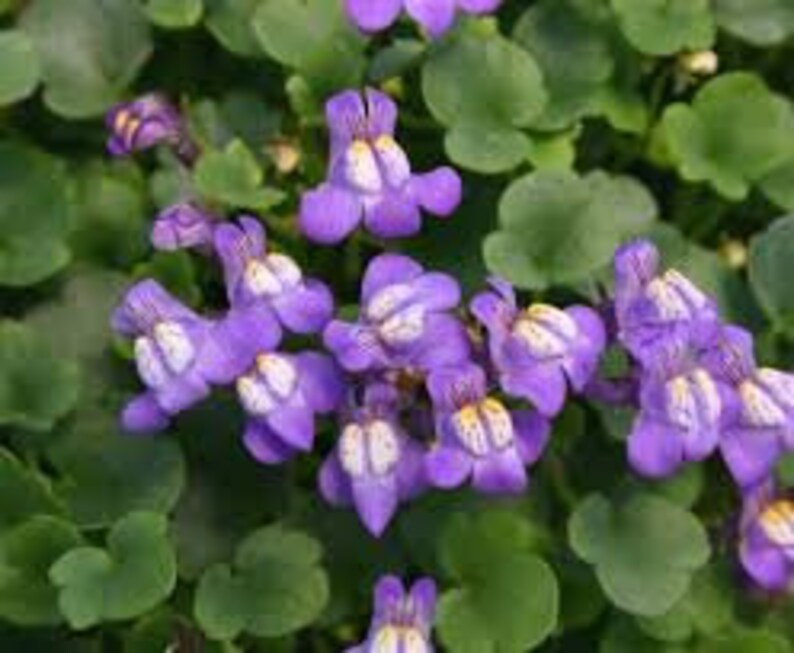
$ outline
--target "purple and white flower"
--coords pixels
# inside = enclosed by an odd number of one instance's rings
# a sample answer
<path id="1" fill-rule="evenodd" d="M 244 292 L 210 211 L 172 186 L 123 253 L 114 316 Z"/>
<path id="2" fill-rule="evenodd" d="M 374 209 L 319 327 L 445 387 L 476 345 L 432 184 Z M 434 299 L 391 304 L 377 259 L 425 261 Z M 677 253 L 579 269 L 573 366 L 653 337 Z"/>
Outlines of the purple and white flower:
<path id="1" fill-rule="evenodd" d="M 346 370 L 353 372 L 392 369 L 413 369 L 425 372 L 437 366 L 453 364 L 467 359 L 469 354 L 468 338 L 464 326 L 449 312 L 460 303 L 460 287 L 450 275 L 434 272 L 425 272 L 421 265 L 406 256 L 382 253 L 370 262 L 363 277 L 359 319 L 353 323 L 336 320 L 330 322 L 323 334 L 324 343 Z"/>
<path id="2" fill-rule="evenodd" d="M 426 30 L 434 38 L 438 38 L 451 28 L 454 22 L 456 11 L 477 15 L 483 15 L 494 12 L 501 3 L 501 0 L 346 0 L 346 10 L 352 22 L 365 32 L 376 32 L 388 28 L 396 21 L 403 10 Z"/>
<path id="3" fill-rule="evenodd" d="M 328 356 L 313 352 L 303 352 L 294 355 L 276 352 L 259 352 L 251 368 L 235 380 L 238 398 L 249 417 L 244 434 L 244 443 L 251 455 L 262 463 L 274 464 L 286 461 L 296 453 L 310 451 L 313 446 L 315 434 L 315 414 L 327 414 L 336 409 L 343 398 L 346 389 L 340 370 Z"/>
<path id="4" fill-rule="evenodd" d="M 400 502 L 407 501 L 421 493 L 426 487 L 422 466 L 423 448 L 406 434 L 399 424 L 397 410 L 398 395 L 396 389 L 383 383 L 366 387 L 363 405 L 348 412 L 342 419 L 342 429 L 334 449 L 322 466 L 319 478 L 320 491 L 331 505 L 346 506 L 353 505 L 368 531 L 378 538 L 383 533 L 394 515 Z"/>
<path id="5" fill-rule="evenodd" d="M 208 395 L 211 384 L 230 383 L 238 373 L 245 350 L 254 345 L 272 349 L 277 343 L 280 335 L 268 315 L 260 315 L 254 324 L 254 313 L 244 316 L 232 313 L 219 323 L 204 319 L 177 301 L 154 280 L 144 280 L 132 287 L 113 314 L 112 325 L 117 332 L 134 339 L 134 354 L 139 375 L 148 390 L 131 401 L 123 411 L 122 422 L 125 429 L 136 432 L 155 431 L 165 428 L 171 416 L 189 407 Z"/>
<path id="6" fill-rule="evenodd" d="M 595 310 L 582 306 L 573 306 L 563 310 L 547 304 L 536 303 L 523 310 L 518 308 L 513 288 L 503 280 L 493 279 L 489 282 L 493 290 L 476 295 L 471 304 L 471 312 L 488 332 L 488 347 L 492 363 L 498 374 L 500 386 L 507 394 L 529 400 L 542 415 L 553 416 L 560 412 L 566 398 L 568 384 L 576 393 L 582 391 L 596 370 L 606 339 L 603 323 Z"/>
<path id="7" fill-rule="evenodd" d="M 722 455 L 736 482 L 743 487 L 756 485 L 770 474 L 779 456 L 785 451 L 794 451 L 794 375 L 770 368 L 758 368 L 753 354 L 753 337 L 747 330 L 727 325 L 722 330 L 714 346 L 707 351 L 703 360 L 713 374 L 731 388 L 734 406 L 724 427 L 720 445 Z"/>
<path id="8" fill-rule="evenodd" d="M 622 246 L 616 251 L 614 259 L 615 278 L 614 301 L 619 340 L 632 356 L 644 364 L 653 358 L 657 349 L 664 348 L 669 340 L 681 340 L 696 347 L 706 346 L 716 335 L 720 322 L 716 303 L 685 276 L 673 268 L 659 274 L 659 251 L 649 240 L 639 239 Z"/>
<path id="9" fill-rule="evenodd" d="M 374 590 L 374 612 L 366 640 L 361 644 L 347 649 L 344 653 L 433 653 L 431 634 L 435 612 L 437 593 L 435 582 L 427 577 L 417 580 L 407 592 L 400 579 L 395 576 L 388 575 L 380 578 Z"/>
<path id="10" fill-rule="evenodd" d="M 394 137 L 398 109 L 389 96 L 368 87 L 363 94 L 356 91 L 345 91 L 331 98 L 326 105 L 326 117 L 330 132 L 330 160 L 326 182 L 303 195 L 299 215 L 299 227 L 309 240 L 325 244 L 336 244 L 349 236 L 362 221 L 368 231 L 381 238 L 399 238 L 416 234 L 421 228 L 421 210 L 443 217 L 448 216 L 456 209 L 461 199 L 461 181 L 457 173 L 449 167 L 441 167 L 424 174 L 414 174 L 407 156 Z"/>
<path id="11" fill-rule="evenodd" d="M 173 251 L 186 248 L 195 248 L 206 249 L 212 246 L 216 219 L 212 214 L 191 202 L 183 202 L 168 207 L 161 211 L 156 218 L 152 228 L 151 237 L 152 244 L 156 249 L 166 251 Z"/>
<path id="12" fill-rule="evenodd" d="M 285 254 L 267 251 L 265 230 L 257 219 L 245 216 L 238 219 L 238 225 L 223 224 L 215 228 L 214 244 L 223 266 L 228 298 L 233 307 L 244 310 L 253 306 L 267 306 L 276 314 L 280 322 L 290 330 L 299 333 L 312 333 L 321 330 L 333 314 L 333 298 L 327 286 L 319 281 L 305 277 L 295 261 Z"/>
<path id="13" fill-rule="evenodd" d="M 548 439 L 550 428 L 548 421 L 534 411 L 524 410 L 509 411 L 500 401 L 488 395 L 485 374 L 480 367 L 470 363 L 455 367 L 439 368 L 429 375 L 427 385 L 434 407 L 437 442 L 425 457 L 425 469 L 430 483 L 443 488 L 457 487 L 470 478 L 473 486 L 482 492 L 494 494 L 514 494 L 522 492 L 527 486 L 528 478 L 525 466 L 535 462 L 540 456 Z"/>
<path id="14" fill-rule="evenodd" d="M 106 117 L 106 124 L 111 133 L 107 146 L 110 153 L 114 156 L 128 156 L 134 152 L 148 149 L 160 144 L 167 144 L 174 148 L 177 153 L 186 153 L 194 147 L 187 137 L 182 118 L 177 109 L 159 94 L 148 94 L 129 102 L 119 104 L 111 108 Z"/>
<path id="15" fill-rule="evenodd" d="M 672 474 L 685 463 L 704 460 L 716 449 L 726 414 L 731 410 L 730 395 L 726 387 L 705 368 L 699 355 L 680 341 L 668 341 L 663 349 L 656 349 L 654 364 L 644 370 L 640 381 L 639 412 L 635 419 L 628 441 L 628 458 L 635 471 L 649 477 L 662 477 Z"/>
<path id="16" fill-rule="evenodd" d="M 746 492 L 744 498 L 740 529 L 739 553 L 743 568 L 756 584 L 769 591 L 791 591 L 794 586 L 794 501 L 791 497 L 776 494 L 772 480 L 767 480 Z"/>

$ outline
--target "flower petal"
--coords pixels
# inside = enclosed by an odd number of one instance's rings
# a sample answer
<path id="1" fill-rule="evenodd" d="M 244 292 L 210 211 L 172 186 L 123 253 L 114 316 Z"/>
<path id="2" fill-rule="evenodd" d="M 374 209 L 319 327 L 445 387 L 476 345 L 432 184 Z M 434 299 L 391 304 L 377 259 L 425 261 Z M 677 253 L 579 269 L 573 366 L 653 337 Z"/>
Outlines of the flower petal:
<path id="1" fill-rule="evenodd" d="M 406 284 L 422 274 L 423 270 L 422 266 L 409 257 L 401 255 L 385 253 L 375 257 L 369 262 L 362 281 L 362 303 L 366 304 L 379 291 L 385 287 L 398 284 Z"/>
<path id="2" fill-rule="evenodd" d="M 253 458 L 262 463 L 269 464 L 280 464 L 293 457 L 296 451 L 288 445 L 264 423 L 258 420 L 249 419 L 246 425 L 243 438 L 244 445 Z"/>
<path id="3" fill-rule="evenodd" d="M 548 417 L 552 417 L 558 414 L 563 408 L 567 392 L 566 380 L 560 368 L 555 364 L 537 364 L 533 366 L 528 366 L 519 362 L 511 365 L 509 356 L 501 363 L 502 371 L 500 378 L 500 384 L 505 392 L 515 397 L 521 397 L 531 402 L 539 413 Z"/>
<path id="4" fill-rule="evenodd" d="M 532 464 L 540 458 L 548 442 L 551 431 L 551 426 L 548 420 L 535 411 L 523 410 L 512 411 L 512 416 L 517 448 L 520 456 L 524 464 Z"/>
<path id="5" fill-rule="evenodd" d="M 743 487 L 750 487 L 761 481 L 770 474 L 781 452 L 781 446 L 775 430 L 741 428 L 737 427 L 726 430 L 723 434 L 720 443 L 720 448 L 722 456 L 736 482 Z"/>
<path id="6" fill-rule="evenodd" d="M 446 217 L 452 214 L 459 206 L 462 196 L 462 185 L 461 178 L 455 170 L 449 167 L 441 167 L 427 173 L 413 175 L 409 185 L 409 193 L 423 209 L 432 214 L 441 217 Z"/>
<path id="7" fill-rule="evenodd" d="M 419 232 L 421 228 L 421 216 L 418 205 L 404 193 L 385 193 L 379 201 L 364 210 L 364 222 L 367 230 L 378 237 L 386 239 L 401 238 L 413 235 Z"/>
<path id="8" fill-rule="evenodd" d="M 446 366 L 454 366 L 468 361 L 470 354 L 469 340 L 464 326 L 458 319 L 450 315 L 442 315 L 437 314 L 427 317 L 425 324 L 424 333 L 418 349 L 411 357 L 413 365 L 427 372 Z"/>
<path id="9" fill-rule="evenodd" d="M 464 12 L 475 14 L 485 14 L 494 12 L 498 8 L 502 1 L 503 0 L 457 0 L 458 5 Z"/>
<path id="10" fill-rule="evenodd" d="M 628 441 L 628 457 L 633 469 L 644 476 L 653 477 L 664 477 L 674 472 L 683 462 L 683 446 L 679 435 L 676 431 L 657 422 L 641 415 L 636 420 Z"/>
<path id="11" fill-rule="evenodd" d="M 353 502 L 362 521 L 369 532 L 376 537 L 380 537 L 386 528 L 396 511 L 399 502 L 398 491 L 395 478 L 391 476 L 383 477 L 362 477 L 350 480 L 353 497 Z"/>
<path id="12" fill-rule="evenodd" d="M 386 619 L 401 603 L 405 596 L 405 591 L 401 580 L 397 576 L 391 575 L 387 575 L 380 578 L 375 586 L 373 599 L 374 607 L 374 618 Z"/>
<path id="13" fill-rule="evenodd" d="M 569 381 L 574 390 L 581 392 L 596 371 L 601 354 L 606 344 L 606 334 L 603 322 L 597 312 L 584 306 L 572 306 L 564 311 L 575 321 L 580 333 L 573 354 L 564 363 L 564 368 Z"/>
<path id="14" fill-rule="evenodd" d="M 740 547 L 740 559 L 745 570 L 758 585 L 769 590 L 780 590 L 785 589 L 789 582 L 788 565 L 785 555 L 781 550 L 757 539 L 752 538 L 742 543 Z"/>
<path id="15" fill-rule="evenodd" d="M 474 487 L 480 491 L 489 494 L 518 494 L 524 491 L 528 484 L 528 478 L 524 465 L 515 449 L 510 447 L 485 457 L 474 461 L 472 482 Z"/>
<path id="16" fill-rule="evenodd" d="M 324 328 L 332 316 L 334 307 L 333 297 L 329 289 L 324 283 L 314 280 L 307 280 L 292 290 L 280 294 L 272 300 L 272 305 L 282 323 L 295 333 L 305 334 L 318 332 Z"/>
<path id="17" fill-rule="evenodd" d="M 163 430 L 168 426 L 170 419 L 169 415 L 160 407 L 152 393 L 147 392 L 133 398 L 124 408 L 121 415 L 121 425 L 124 430 L 134 433 L 153 433 Z"/>
<path id="18" fill-rule="evenodd" d="M 407 13 L 426 29 L 429 34 L 435 38 L 439 37 L 451 27 L 454 21 L 456 0 L 404 0 Z"/>
<path id="19" fill-rule="evenodd" d="M 318 484 L 322 495 L 331 505 L 338 506 L 346 506 L 352 503 L 352 494 L 349 477 L 344 472 L 338 460 L 336 453 L 332 452 L 325 460 L 320 469 L 318 480 Z"/>
<path id="20" fill-rule="evenodd" d="M 428 631 L 433 621 L 437 599 L 437 590 L 436 583 L 430 577 L 424 577 L 417 580 L 410 589 L 410 596 L 417 608 L 419 615 Z"/>
<path id="21" fill-rule="evenodd" d="M 350 18 L 360 29 L 371 32 L 383 30 L 396 21 L 402 7 L 402 0 L 346 0 L 345 7 Z"/>
<path id="22" fill-rule="evenodd" d="M 348 191 L 333 185 L 326 183 L 315 189 L 304 194 L 301 200 L 298 222 L 300 230 L 308 239 L 321 244 L 336 244 L 348 237 L 361 221 L 362 215 L 362 207 L 357 197 Z"/>
<path id="23" fill-rule="evenodd" d="M 343 401 L 346 389 L 346 385 L 340 369 L 329 356 L 314 352 L 304 352 L 296 355 L 296 363 L 298 367 L 302 393 L 313 410 L 320 413 L 327 413 L 336 409 Z"/>
<path id="24" fill-rule="evenodd" d="M 315 433 L 313 413 L 306 405 L 294 405 L 290 406 L 281 406 L 267 415 L 267 423 L 271 430 L 291 448 L 300 451 L 308 451 L 312 449 Z"/>
<path id="25" fill-rule="evenodd" d="M 468 478 L 472 471 L 472 461 L 469 455 L 458 448 L 453 446 L 440 445 L 430 451 L 425 457 L 425 473 L 430 483 L 437 487 L 448 489 L 458 487 Z"/>
<path id="26" fill-rule="evenodd" d="M 370 368 L 376 364 L 380 357 L 380 350 L 376 348 L 376 342 L 369 346 L 370 339 L 366 337 L 366 328 L 358 325 L 346 323 L 338 320 L 332 320 L 323 332 L 323 341 L 326 348 L 333 353 L 335 357 L 342 367 L 351 372 L 359 372 Z"/>

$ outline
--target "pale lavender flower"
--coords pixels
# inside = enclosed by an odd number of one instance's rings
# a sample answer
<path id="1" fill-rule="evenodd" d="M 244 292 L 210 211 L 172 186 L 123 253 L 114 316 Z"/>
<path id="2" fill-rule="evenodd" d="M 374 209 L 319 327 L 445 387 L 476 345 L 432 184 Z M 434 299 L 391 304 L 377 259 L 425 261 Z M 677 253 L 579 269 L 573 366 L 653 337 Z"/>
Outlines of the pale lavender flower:
<path id="1" fill-rule="evenodd" d="M 469 14 L 482 15 L 494 12 L 501 3 L 501 0 L 346 0 L 346 10 L 352 22 L 365 32 L 376 32 L 386 29 L 395 22 L 403 10 L 433 37 L 438 38 L 452 27 L 457 10 Z"/>
<path id="2" fill-rule="evenodd" d="M 448 216 L 457 208 L 461 198 L 461 182 L 457 173 L 449 167 L 441 167 L 424 174 L 414 174 L 406 154 L 394 138 L 397 110 L 395 103 L 386 95 L 373 89 L 366 89 L 363 95 L 357 91 L 346 91 L 331 98 L 326 105 L 326 117 L 330 132 L 330 158 L 327 180 L 315 189 L 303 194 L 299 215 L 299 228 L 310 240 L 325 244 L 336 244 L 349 236 L 362 221 L 368 231 L 381 238 L 398 238 L 416 234 L 421 228 L 421 209 L 440 217 Z"/>
<path id="3" fill-rule="evenodd" d="M 210 213 L 196 204 L 189 202 L 183 202 L 168 207 L 161 211 L 156 218 L 151 233 L 151 243 L 157 249 L 167 251 L 173 251 L 185 248 L 193 248 L 206 249 L 212 245 L 214 228 L 216 224 L 216 218 Z"/>
<path id="4" fill-rule="evenodd" d="M 363 405 L 343 415 L 341 431 L 335 447 L 322 466 L 318 484 L 325 499 L 334 505 L 344 506 L 353 505 L 367 530 L 377 538 L 382 534 L 394 515 L 400 502 L 407 501 L 419 494 L 426 486 L 422 468 L 422 447 L 408 436 L 399 424 L 397 412 L 398 393 L 393 387 L 383 384 L 374 384 L 366 388 Z"/>
<path id="5" fill-rule="evenodd" d="M 366 640 L 361 644 L 347 649 L 344 653 L 433 653 L 431 634 L 435 613 L 437 594 L 435 582 L 427 577 L 417 580 L 407 592 L 400 579 L 396 576 L 388 575 L 380 578 L 374 590 L 374 612 Z"/>
<path id="6" fill-rule="evenodd" d="M 383 254 L 371 260 L 363 277 L 359 319 L 353 323 L 336 320 L 331 321 L 323 333 L 324 343 L 346 370 L 353 372 L 392 369 L 415 369 L 425 372 L 437 366 L 452 364 L 466 359 L 469 354 L 468 338 L 463 326 L 450 312 L 460 302 L 460 289 L 456 281 L 446 273 L 425 272 L 421 265 L 404 255 Z"/>
<path id="7" fill-rule="evenodd" d="M 560 412 L 566 398 L 568 384 L 577 393 L 582 391 L 596 370 L 606 339 L 603 323 L 595 310 L 582 306 L 573 306 L 563 310 L 547 304 L 536 303 L 523 310 L 518 308 L 513 288 L 501 279 L 491 279 L 492 290 L 477 295 L 471 303 L 472 313 L 488 332 L 488 347 L 492 363 L 498 374 L 500 386 L 509 395 L 526 399 L 534 404 L 538 411 L 547 416 L 553 416 Z"/>
<path id="8" fill-rule="evenodd" d="M 758 368 L 753 354 L 753 337 L 746 330 L 733 326 L 726 326 L 704 357 L 705 364 L 713 374 L 731 388 L 734 408 L 726 421 L 720 443 L 721 453 L 736 482 L 743 487 L 756 485 L 770 474 L 779 456 L 786 451 L 794 451 L 794 375 L 770 368 Z"/>
<path id="9" fill-rule="evenodd" d="M 790 497 L 776 493 L 772 480 L 766 480 L 746 491 L 744 497 L 740 528 L 739 554 L 743 568 L 756 584 L 769 591 L 791 591 L 794 587 L 794 500 Z"/>
<path id="10" fill-rule="evenodd" d="M 528 476 L 524 466 L 535 462 L 542 453 L 548 438 L 550 429 L 548 421 L 537 413 L 529 410 L 509 410 L 498 400 L 487 394 L 486 378 L 482 368 L 469 363 L 464 365 L 435 369 L 428 377 L 427 386 L 434 405 L 437 442 L 425 457 L 425 468 L 429 482 L 439 487 L 450 488 L 460 485 L 470 478 L 473 486 L 483 492 L 495 494 L 513 494 L 522 492 L 528 485 Z"/>
<path id="11" fill-rule="evenodd" d="M 223 266 L 228 298 L 232 306 L 242 310 L 255 306 L 266 306 L 273 310 L 282 324 L 290 330 L 299 333 L 311 333 L 321 330 L 333 314 L 333 298 L 327 286 L 322 282 L 305 277 L 295 261 L 287 255 L 268 251 L 265 230 L 257 219 L 245 216 L 238 219 L 238 225 L 223 224 L 215 228 L 214 244 Z"/>

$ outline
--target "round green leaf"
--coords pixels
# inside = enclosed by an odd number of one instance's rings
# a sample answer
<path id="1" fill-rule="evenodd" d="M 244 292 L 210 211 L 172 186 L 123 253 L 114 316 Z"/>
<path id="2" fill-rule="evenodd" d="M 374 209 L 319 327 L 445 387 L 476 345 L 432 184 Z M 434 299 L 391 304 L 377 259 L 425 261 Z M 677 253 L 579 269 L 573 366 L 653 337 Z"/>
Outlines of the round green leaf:
<path id="1" fill-rule="evenodd" d="M 771 171 L 771 172 L 761 180 L 761 189 L 768 199 L 783 209 L 790 211 L 794 211 L 794 158 Z"/>
<path id="2" fill-rule="evenodd" d="M 359 84 L 362 78 L 366 64 L 363 52 L 365 41 L 350 24 L 343 11 L 341 3 L 324 0 L 262 0 L 253 17 L 253 30 L 265 52 L 280 63 L 293 68 L 313 82 L 317 91 L 322 93 Z"/>
<path id="3" fill-rule="evenodd" d="M 715 0 L 714 5 L 717 21 L 721 28 L 753 44 L 761 46 L 769 46 L 781 43 L 794 33 L 794 5 L 788 0 Z"/>
<path id="4" fill-rule="evenodd" d="M 74 407 L 79 394 L 80 376 L 77 366 L 59 357 L 26 325 L 4 320 L 0 325 L 0 425 L 16 425 L 27 429 L 42 431 L 50 429 L 57 420 L 65 415 Z"/>
<path id="5" fill-rule="evenodd" d="M 22 522 L 29 517 L 37 515 L 46 515 L 63 516 L 65 511 L 59 499 L 54 495 L 50 486 L 45 477 L 27 468 L 10 453 L 4 449 L 0 449 L 0 533 Z"/>
<path id="6" fill-rule="evenodd" d="M 26 4 L 19 23 L 34 43 L 41 59 L 42 75 L 45 86 L 44 99 L 49 108 L 55 112 L 69 118 L 81 118 L 99 115 L 111 104 L 119 99 L 124 89 L 134 78 L 151 53 L 152 46 L 147 22 L 139 3 L 126 0 L 33 0 Z"/>
<path id="7" fill-rule="evenodd" d="M 240 56 L 253 57 L 261 57 L 263 53 L 252 27 L 254 13 L 260 4 L 260 0 L 205 0 L 205 22 L 207 27 L 216 39 L 229 51 Z"/>
<path id="8" fill-rule="evenodd" d="M 519 287 L 540 289 L 559 284 L 573 284 L 583 280 L 608 263 L 616 246 L 624 239 L 645 229 L 656 216 L 656 204 L 648 192 L 639 182 L 627 177 L 612 177 L 598 170 L 582 178 L 568 171 L 540 171 L 521 178 L 511 184 L 502 197 L 499 208 L 500 229 L 488 236 L 484 243 L 484 257 L 490 271 L 507 279 Z"/>
<path id="9" fill-rule="evenodd" d="M 628 40 L 641 52 L 653 55 L 667 55 L 684 50 L 703 50 L 712 46 L 715 36 L 715 26 L 711 12 L 709 0 L 611 0 L 612 6 L 618 16 L 621 27 Z"/>
<path id="10" fill-rule="evenodd" d="M 705 85 L 698 93 L 692 105 L 674 104 L 666 108 L 661 125 L 667 147 L 683 178 L 690 181 L 707 181 L 723 196 L 732 200 L 745 199 L 751 184 L 758 182 L 794 156 L 794 112 L 788 100 L 771 92 L 759 76 L 740 72 L 720 76 Z"/>
<path id="11" fill-rule="evenodd" d="M 17 30 L 0 31 L 0 106 L 11 104 L 27 97 L 33 92 L 39 83 L 40 71 L 38 56 L 32 43 L 25 33 Z"/>
<path id="12" fill-rule="evenodd" d="M 123 620 L 138 616 L 156 606 L 172 592 L 176 583 L 176 562 L 167 531 L 168 525 L 164 516 L 146 512 L 137 512 L 130 514 L 115 524 L 108 535 L 106 548 L 84 547 L 73 549 L 58 559 L 50 570 L 50 580 L 59 587 L 59 607 L 73 629 L 84 629 L 104 621 Z"/>
<path id="13" fill-rule="evenodd" d="M 37 283 L 52 275 L 68 263 L 70 254 L 64 241 L 69 219 L 69 208 L 66 177 L 60 162 L 40 151 L 10 142 L 0 142 L 0 285 L 23 286 Z"/>
<path id="14" fill-rule="evenodd" d="M 480 123 L 457 123 L 447 133 L 445 139 L 445 149 L 451 160 L 462 167 L 485 174 L 494 174 L 513 169 L 530 157 L 531 141 L 525 133 L 511 127 L 495 124 L 491 127 Z"/>
<path id="15" fill-rule="evenodd" d="M 704 529 L 691 513 L 658 497 L 639 494 L 620 504 L 611 503 L 601 495 L 591 495 L 577 507 L 569 522 L 569 540 L 573 549 L 581 558 L 595 566 L 598 579 L 610 600 L 621 609 L 641 615 L 661 615 L 670 609 L 686 592 L 693 572 L 705 564 L 710 556 L 709 543 Z"/>
<path id="16" fill-rule="evenodd" d="M 486 653 L 526 651 L 536 647 L 551 634 L 557 623 L 559 604 L 559 587 L 554 573 L 544 560 L 531 552 L 532 530 L 529 524 L 516 515 L 505 513 L 485 513 L 473 519 L 460 515 L 450 522 L 443 535 L 441 547 L 442 564 L 456 587 L 445 592 L 440 601 L 438 611 L 438 632 L 445 649 L 455 653 Z"/>
<path id="17" fill-rule="evenodd" d="M 50 516 L 40 515 L 32 518 L 4 534 L 0 540 L 0 617 L 23 626 L 58 624 L 62 620 L 57 603 L 57 590 L 49 583 L 48 570 L 57 558 L 81 542 L 80 535 L 74 526 L 67 522 Z"/>
<path id="18" fill-rule="evenodd" d="M 152 22 L 161 27 L 175 29 L 190 27 L 198 23 L 201 18 L 203 10 L 203 0 L 148 0 L 144 8 L 147 15 Z"/>
<path id="19" fill-rule="evenodd" d="M 794 215 L 790 215 L 777 220 L 764 232 L 754 237 L 750 244 L 749 275 L 751 286 L 763 309 L 773 322 L 780 328 L 794 333 L 794 295 L 791 291 L 789 270 L 794 264 Z"/>
<path id="20" fill-rule="evenodd" d="M 326 575 L 320 564 L 322 549 L 317 541 L 298 531 L 287 530 L 279 526 L 268 526 L 252 533 L 238 546 L 233 566 L 218 564 L 208 569 L 202 576 L 197 589 L 194 609 L 197 622 L 211 639 L 232 639 L 244 631 L 259 637 L 282 637 L 307 625 L 318 617 L 328 599 L 328 583 Z"/>

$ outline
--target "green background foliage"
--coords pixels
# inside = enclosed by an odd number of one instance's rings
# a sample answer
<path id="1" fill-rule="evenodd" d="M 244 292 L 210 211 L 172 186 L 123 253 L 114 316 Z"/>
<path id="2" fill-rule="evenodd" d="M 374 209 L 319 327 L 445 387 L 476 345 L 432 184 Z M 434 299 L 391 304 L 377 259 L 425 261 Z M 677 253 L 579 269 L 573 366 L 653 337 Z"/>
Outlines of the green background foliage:
<path id="1" fill-rule="evenodd" d="M 154 254 L 147 238 L 152 215 L 175 200 L 198 199 L 224 215 L 253 210 L 265 220 L 272 242 L 332 285 L 340 305 L 353 305 L 363 264 L 383 246 L 365 237 L 333 250 L 309 246 L 297 233 L 294 216 L 301 192 L 323 179 L 327 149 L 322 104 L 335 90 L 372 84 L 392 93 L 401 108 L 398 137 L 418 170 L 449 162 L 464 174 L 464 202 L 451 220 L 426 225 L 421 237 L 388 246 L 457 276 L 469 297 L 490 273 L 506 276 L 528 300 L 596 302 L 609 287 L 609 261 L 614 247 L 631 235 L 649 235 L 673 263 L 716 297 L 725 316 L 755 331 L 761 361 L 788 369 L 794 359 L 794 108 L 794 4 L 789 0 L 507 0 L 492 18 L 462 18 L 443 40 L 431 43 L 409 20 L 376 37 L 364 37 L 347 23 L 339 0 L 0 0 L 0 651 L 153 653 L 163 651 L 335 653 L 362 639 L 369 618 L 371 586 L 380 573 L 431 574 L 441 585 L 436 643 L 452 653 L 517 653 L 530 650 L 566 653 L 792 653 L 794 606 L 750 591 L 737 571 L 733 525 L 739 499 L 719 461 L 710 461 L 665 482 L 641 481 L 625 462 L 626 417 L 578 400 L 555 422 L 550 450 L 535 469 L 530 493 L 516 500 L 485 499 L 466 492 L 431 493 L 402 511 L 382 541 L 372 540 L 349 512 L 329 508 L 316 496 L 316 459 L 334 443 L 334 424 L 322 422 L 317 453 L 277 468 L 257 466 L 242 450 L 240 410 L 222 394 L 179 419 L 157 438 L 130 438 L 117 425 L 117 411 L 138 387 L 128 350 L 109 332 L 108 317 L 126 285 L 152 275 L 190 305 L 212 314 L 224 306 L 218 272 L 197 254 Z M 164 150 L 121 162 L 105 156 L 103 114 L 113 102 L 159 89 L 179 105 L 203 153 L 190 175 Z M 699 72 L 690 54 L 713 49 L 717 69 Z"/>

